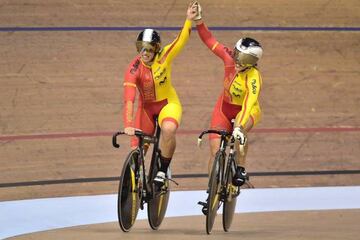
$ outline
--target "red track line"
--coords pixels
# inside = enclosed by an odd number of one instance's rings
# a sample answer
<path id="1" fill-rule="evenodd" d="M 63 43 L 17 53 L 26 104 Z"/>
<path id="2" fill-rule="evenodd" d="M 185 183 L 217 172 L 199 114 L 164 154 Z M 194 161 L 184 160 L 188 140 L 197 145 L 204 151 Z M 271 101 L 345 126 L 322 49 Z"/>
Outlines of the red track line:
<path id="1" fill-rule="evenodd" d="M 107 136 L 111 136 L 115 132 L 109 131 L 104 131 L 102 132 L 95 132 L 73 133 L 63 133 L 43 134 L 21 135 L 8 135 L 0 136 L 0 141 L 10 141 L 31 140 L 56 139 L 67 138 L 83 138 L 92 137 Z M 323 127 L 321 128 L 256 128 L 251 131 L 254 133 L 287 133 L 308 132 L 356 132 L 360 131 L 360 127 Z M 200 134 L 203 130 L 179 130 L 178 133 L 180 135 L 193 135 Z"/>
<path id="2" fill-rule="evenodd" d="M 355 132 L 360 131 L 360 127 L 320 127 L 318 128 L 257 128 L 259 129 L 254 128 L 251 132 L 262 133 L 280 133 L 299 132 Z"/>
<path id="3" fill-rule="evenodd" d="M 360 131 L 360 127 L 323 127 L 321 128 L 255 128 L 250 131 L 253 133 L 286 133 L 305 132 L 355 132 Z M 178 134 L 199 134 L 203 131 L 201 130 L 179 130 Z"/>
<path id="4" fill-rule="evenodd" d="M 51 139 L 72 138 L 78 138 L 93 137 L 106 136 L 110 136 L 114 133 L 112 132 L 90 132 L 86 133 L 64 133 L 44 134 L 23 135 L 20 135 L 0 136 L 0 141 L 8 141 L 27 140 L 34 140 Z"/>

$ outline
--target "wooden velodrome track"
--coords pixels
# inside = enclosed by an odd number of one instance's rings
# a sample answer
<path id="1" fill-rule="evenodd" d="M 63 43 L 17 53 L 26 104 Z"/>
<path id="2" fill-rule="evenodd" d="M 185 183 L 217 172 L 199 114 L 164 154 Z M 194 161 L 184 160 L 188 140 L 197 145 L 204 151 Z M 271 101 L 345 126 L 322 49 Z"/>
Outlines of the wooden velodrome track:
<path id="1" fill-rule="evenodd" d="M 134 43 L 138 30 L 127 30 L 122 27 L 160 27 L 164 45 L 173 40 L 178 32 L 167 27 L 181 27 L 184 21 L 188 1 L 138 1 L 90 0 L 16 1 L 2 0 L 0 4 L 0 173 L 0 201 L 35 198 L 116 193 L 117 187 L 116 178 L 120 172 L 122 161 L 128 150 L 128 139 L 122 139 L 123 147 L 120 152 L 111 147 L 111 132 L 122 128 L 122 76 L 127 65 L 136 53 Z M 260 63 L 263 79 L 261 98 L 263 119 L 250 136 L 250 148 L 248 158 L 248 171 L 253 175 L 252 183 L 257 187 L 342 186 L 360 185 L 360 114 L 359 106 L 360 74 L 359 70 L 360 42 L 360 4 L 357 0 L 276 1 L 225 1 L 203 0 L 202 5 L 207 26 L 221 28 L 212 32 L 218 40 L 231 47 L 240 37 L 251 36 L 259 40 L 265 48 L 264 56 Z M 172 167 L 173 173 L 180 185 L 173 190 L 205 189 L 208 148 L 196 149 L 197 134 L 208 127 L 213 106 L 222 86 L 223 65 L 201 42 L 196 31 L 193 31 L 189 42 L 173 64 L 173 81 L 183 105 L 183 120 L 179 130 L 177 148 Z M 243 235 L 245 239 L 313 239 L 357 239 L 359 232 L 354 224 L 360 220 L 359 211 L 321 212 L 262 214 L 247 214 L 233 226 L 234 233 L 223 237 L 234 238 Z M 114 223 L 22 236 L 22 239 L 114 239 L 122 235 Z M 190 238 L 199 238 L 204 232 L 204 224 L 196 217 L 166 220 L 160 231 L 153 234 L 154 238 L 184 238 L 182 231 Z M 139 228 L 126 237 L 137 239 L 151 231 L 140 223 Z M 255 27 L 249 30 L 228 30 L 220 27 Z M 347 229 L 336 231 L 334 226 L 346 225 Z M 195 223 L 190 228 L 182 223 L 190 220 Z M 188 179 L 187 174 L 196 174 Z"/>

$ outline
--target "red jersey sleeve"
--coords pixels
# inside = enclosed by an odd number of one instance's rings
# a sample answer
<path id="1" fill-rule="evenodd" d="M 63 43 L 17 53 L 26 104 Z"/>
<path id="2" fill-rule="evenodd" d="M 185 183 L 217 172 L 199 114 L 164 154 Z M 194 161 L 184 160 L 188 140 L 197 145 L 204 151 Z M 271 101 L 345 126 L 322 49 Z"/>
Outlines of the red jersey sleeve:
<path id="1" fill-rule="evenodd" d="M 123 98 L 124 102 L 123 117 L 124 127 L 132 127 L 134 126 L 133 115 L 134 107 L 134 103 L 136 95 L 137 79 L 138 79 L 139 71 L 140 60 L 137 58 L 130 64 L 126 70 L 125 74 L 124 83 L 123 82 L 124 89 Z"/>
<path id="2" fill-rule="evenodd" d="M 232 56 L 232 51 L 228 48 L 226 47 L 222 44 L 218 42 L 209 30 L 205 24 L 206 23 L 202 23 L 202 24 L 197 25 L 197 30 L 199 35 L 201 39 L 210 50 L 224 61 L 225 65 L 233 63 Z"/>

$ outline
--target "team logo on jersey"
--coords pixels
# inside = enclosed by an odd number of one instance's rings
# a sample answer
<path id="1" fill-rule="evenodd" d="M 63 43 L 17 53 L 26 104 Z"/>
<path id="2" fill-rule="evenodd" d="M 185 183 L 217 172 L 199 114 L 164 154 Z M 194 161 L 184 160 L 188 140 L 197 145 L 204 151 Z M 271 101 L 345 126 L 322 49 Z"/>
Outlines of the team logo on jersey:
<path id="1" fill-rule="evenodd" d="M 159 81 L 159 85 L 161 86 L 166 83 L 167 78 L 165 75 L 165 78 L 163 80 Z"/>
<path id="2" fill-rule="evenodd" d="M 241 94 L 238 94 L 234 92 L 232 92 L 232 95 L 235 97 L 240 98 L 241 96 Z"/>
<path id="3" fill-rule="evenodd" d="M 140 62 L 140 60 L 137 60 L 133 65 L 130 71 L 131 74 L 135 74 L 135 73 L 137 70 L 139 66 Z"/>
<path id="4" fill-rule="evenodd" d="M 256 79 L 253 79 L 251 82 L 252 89 L 252 93 L 255 94 L 256 94 L 257 87 L 256 83 Z"/>
<path id="5" fill-rule="evenodd" d="M 241 88 L 241 84 L 236 81 L 239 79 L 236 79 L 237 75 L 236 75 L 231 87 L 231 93 L 234 97 L 239 98 L 241 98 L 242 89 Z"/>
<path id="6" fill-rule="evenodd" d="M 163 68 L 165 69 L 161 69 L 163 70 L 159 72 L 159 69 L 158 69 L 154 72 L 155 74 L 154 78 L 155 80 L 159 80 L 166 72 L 166 68 Z"/>
<path id="7" fill-rule="evenodd" d="M 159 85 L 161 86 L 165 84 L 167 79 L 166 74 L 166 68 L 162 68 L 164 69 L 157 69 L 155 72 L 154 80 L 157 81 L 159 81 Z"/>
<path id="8" fill-rule="evenodd" d="M 233 88 L 237 91 L 242 92 L 242 90 L 234 85 L 233 84 Z"/>

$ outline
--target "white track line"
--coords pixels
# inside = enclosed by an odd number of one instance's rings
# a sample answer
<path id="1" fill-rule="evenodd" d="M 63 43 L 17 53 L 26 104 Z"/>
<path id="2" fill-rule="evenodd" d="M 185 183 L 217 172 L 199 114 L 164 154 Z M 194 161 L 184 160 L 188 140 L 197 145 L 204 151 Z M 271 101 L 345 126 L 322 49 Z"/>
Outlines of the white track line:
<path id="1" fill-rule="evenodd" d="M 105 195 L 55 198 L 11 201 L 0 202 L 0 239 L 28 233 L 60 228 L 117 221 L 116 204 L 117 199 L 115 194 L 110 195 Z M 243 190 L 238 200 L 236 213 L 253 212 L 286 211 L 321 210 L 336 209 L 360 209 L 360 186 L 349 186 L 347 187 L 323 187 L 301 188 L 281 188 L 249 189 Z M 205 191 L 178 191 L 176 192 L 171 192 L 168 209 L 166 216 L 171 217 L 182 216 L 201 215 L 201 207 L 196 203 L 200 200 L 205 200 L 206 196 Z M 146 219 L 146 210 L 144 211 L 139 211 L 138 219 Z"/>

